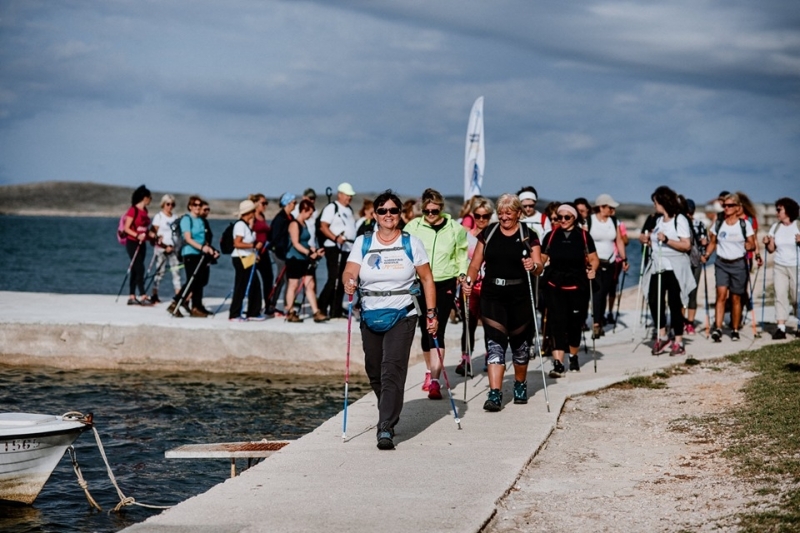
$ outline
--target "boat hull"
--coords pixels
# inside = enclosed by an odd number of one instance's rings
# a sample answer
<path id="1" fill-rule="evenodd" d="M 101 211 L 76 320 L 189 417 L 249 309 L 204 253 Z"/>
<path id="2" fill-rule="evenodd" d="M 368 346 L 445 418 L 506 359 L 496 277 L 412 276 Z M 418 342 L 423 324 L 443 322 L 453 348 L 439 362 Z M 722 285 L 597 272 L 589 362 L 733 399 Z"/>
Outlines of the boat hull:
<path id="1" fill-rule="evenodd" d="M 11 427 L 7 423 L 4 428 L 0 417 L 0 483 L 0 500 L 4 500 L 32 504 L 42 489 L 69 446 L 74 442 L 81 433 L 90 427 L 86 424 L 63 420 L 59 417 L 50 416 L 50 421 L 37 422 L 33 427 Z"/>

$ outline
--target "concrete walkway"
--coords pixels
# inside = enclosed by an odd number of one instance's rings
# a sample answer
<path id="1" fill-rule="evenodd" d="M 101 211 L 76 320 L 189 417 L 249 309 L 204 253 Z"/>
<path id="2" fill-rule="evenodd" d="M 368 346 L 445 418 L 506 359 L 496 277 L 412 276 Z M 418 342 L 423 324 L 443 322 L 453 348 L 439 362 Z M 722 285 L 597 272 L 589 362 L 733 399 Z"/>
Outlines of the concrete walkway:
<path id="1" fill-rule="evenodd" d="M 592 356 L 581 352 L 582 371 L 559 380 L 547 379 L 551 412 L 547 412 L 538 359 L 530 368 L 528 379 L 531 400 L 526 406 L 511 403 L 513 376 L 507 376 L 503 386 L 505 407 L 500 413 L 486 413 L 482 408 L 488 386 L 483 372 L 467 383 L 467 402 L 463 401 L 464 387 L 452 364 L 447 366 L 463 428 L 458 431 L 447 399 L 431 402 L 419 388 L 424 369 L 420 364 L 410 371 L 403 414 L 397 428 L 396 451 L 377 451 L 374 424 L 377 417 L 376 398 L 370 394 L 349 407 L 347 441 L 342 441 L 342 413 L 241 475 L 125 531 L 133 533 L 321 531 L 376 532 L 478 532 L 493 517 L 496 502 L 512 488 L 518 476 L 548 437 L 567 398 L 605 387 L 636 374 L 649 374 L 658 369 L 684 361 L 667 355 L 652 357 L 648 346 L 633 340 L 631 329 L 621 325 L 616 334 L 609 334 L 597 342 L 597 373 L 593 372 Z M 710 359 L 771 343 L 767 336 L 754 340 L 751 328 L 745 328 L 740 342 L 711 343 L 700 335 L 688 338 L 688 354 L 698 359 Z M 635 313 L 623 313 L 623 321 L 632 324 Z"/>

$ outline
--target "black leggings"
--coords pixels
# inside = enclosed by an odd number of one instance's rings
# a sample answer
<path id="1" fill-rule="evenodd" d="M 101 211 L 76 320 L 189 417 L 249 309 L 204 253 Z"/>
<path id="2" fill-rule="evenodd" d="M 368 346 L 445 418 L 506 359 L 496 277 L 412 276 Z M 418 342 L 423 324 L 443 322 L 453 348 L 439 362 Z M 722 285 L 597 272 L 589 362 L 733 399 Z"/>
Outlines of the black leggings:
<path id="1" fill-rule="evenodd" d="M 588 295 L 586 290 L 577 289 L 565 290 L 546 284 L 546 298 L 548 309 L 548 334 L 554 345 L 553 349 L 568 352 L 570 347 L 580 347 L 582 331 L 582 327 L 585 322 L 588 305 Z"/>
<path id="2" fill-rule="evenodd" d="M 609 294 L 615 291 L 615 283 L 614 279 L 615 273 L 615 266 L 613 262 L 609 262 L 601 261 L 599 270 L 597 271 L 596 276 L 592 283 L 592 288 L 594 292 L 592 296 L 593 300 L 593 323 L 602 323 Z"/>
<path id="3" fill-rule="evenodd" d="M 505 353 L 510 344 L 512 351 L 513 363 L 517 365 L 527 365 L 530 357 L 529 351 L 531 344 L 533 332 L 533 317 L 530 299 L 527 287 L 514 286 L 507 288 L 504 292 L 506 297 L 487 296 L 485 292 L 481 296 L 481 311 L 487 350 L 487 364 L 505 364 Z M 526 293 L 513 294 L 515 289 Z"/>
<path id="4" fill-rule="evenodd" d="M 191 293 L 191 299 L 192 307 L 202 311 L 203 306 L 202 302 L 204 289 L 209 280 L 209 271 L 208 258 L 203 254 L 187 254 L 183 256 L 184 268 L 188 279 L 174 299 L 176 302 L 180 299 Z"/>
<path id="5" fill-rule="evenodd" d="M 128 239 L 126 243 L 126 250 L 129 256 L 132 260 L 130 271 L 129 284 L 130 295 L 135 295 L 138 288 L 139 296 L 145 296 L 145 290 L 144 285 L 145 271 L 146 243 Z"/>
<path id="6" fill-rule="evenodd" d="M 456 278 L 449 279 L 435 282 L 437 308 L 438 326 L 436 338 L 440 349 L 445 349 L 445 340 L 444 336 L 446 327 L 449 320 L 450 313 L 453 308 L 457 282 Z M 433 341 L 427 331 L 426 307 L 424 290 L 423 288 L 421 296 L 417 297 L 421 311 L 419 319 L 419 328 L 421 332 L 421 345 L 423 352 L 430 352 L 434 345 Z"/>
<path id="7" fill-rule="evenodd" d="M 246 268 L 243 266 L 242 259 L 238 257 L 232 257 L 232 261 L 235 272 L 235 281 L 231 304 L 229 311 L 229 318 L 235 318 L 242 315 L 242 307 L 245 296 L 248 300 L 247 313 L 247 318 L 260 315 L 261 301 L 261 290 L 259 277 L 253 273 L 251 282 L 251 272 L 254 267 Z M 247 287 L 250 282 L 250 289 L 248 294 Z"/>
<path id="8" fill-rule="evenodd" d="M 648 297 L 650 310 L 653 317 L 659 317 L 658 324 L 661 328 L 666 328 L 666 314 L 665 295 L 668 302 L 670 311 L 671 326 L 676 336 L 683 336 L 684 328 L 684 319 L 682 313 L 681 289 L 673 271 L 668 270 L 661 273 L 661 294 L 659 299 L 658 288 L 658 282 L 659 274 L 654 274 L 651 276 Z"/>

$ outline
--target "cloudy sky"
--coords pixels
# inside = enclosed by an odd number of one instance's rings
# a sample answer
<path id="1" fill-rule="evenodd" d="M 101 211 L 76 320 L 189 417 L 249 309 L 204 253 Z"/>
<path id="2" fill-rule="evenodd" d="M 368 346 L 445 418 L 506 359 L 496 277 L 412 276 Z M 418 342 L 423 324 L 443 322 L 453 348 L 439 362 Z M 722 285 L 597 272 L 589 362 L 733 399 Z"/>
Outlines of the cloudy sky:
<path id="1" fill-rule="evenodd" d="M 470 108 L 477 96 L 485 96 L 486 169 L 483 193 L 494 195 L 532 183 L 546 199 L 568 199 L 608 192 L 621 201 L 646 202 L 655 186 L 666 184 L 698 200 L 710 199 L 722 189 L 743 190 L 757 200 L 770 201 L 784 194 L 800 196 L 800 11 L 795 0 L 680 0 L 671 2 L 594 0 L 435 0 L 305 2 L 173 0 L 70 1 L 0 0 L 0 185 L 50 180 L 92 181 L 233 198 L 258 190 L 271 196 L 350 181 L 358 191 L 378 191 L 390 187 L 404 194 L 417 194 L 430 185 L 447 194 L 462 194 L 465 134 Z"/>

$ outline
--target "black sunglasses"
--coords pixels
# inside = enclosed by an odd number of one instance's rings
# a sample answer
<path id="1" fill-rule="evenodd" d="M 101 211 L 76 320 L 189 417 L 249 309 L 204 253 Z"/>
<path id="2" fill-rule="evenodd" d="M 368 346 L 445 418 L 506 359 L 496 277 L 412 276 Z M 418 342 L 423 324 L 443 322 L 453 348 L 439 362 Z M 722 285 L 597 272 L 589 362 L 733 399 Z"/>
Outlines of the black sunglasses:
<path id="1" fill-rule="evenodd" d="M 574 217 L 571 215 L 557 215 L 555 218 L 556 220 L 561 221 L 568 221 L 573 219 Z"/>
<path id="2" fill-rule="evenodd" d="M 379 207 L 374 211 L 379 215 L 384 215 L 389 214 L 396 215 L 400 213 L 400 208 L 396 207 L 387 208 L 383 207 Z"/>
<path id="3" fill-rule="evenodd" d="M 433 209 L 427 210 L 423 209 L 422 212 L 426 215 L 438 215 L 442 212 L 441 211 L 440 209 Z"/>
<path id="4" fill-rule="evenodd" d="M 477 220 L 488 220 L 491 218 L 491 214 L 473 214 L 473 217 Z"/>
<path id="5" fill-rule="evenodd" d="M 723 207 L 726 208 L 734 208 L 738 207 L 738 204 L 723 204 Z"/>
<path id="6" fill-rule="evenodd" d="M 535 208 L 535 203 L 533 204 L 524 204 L 523 202 L 522 207 L 523 208 L 527 209 L 531 209 Z"/>

